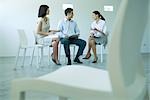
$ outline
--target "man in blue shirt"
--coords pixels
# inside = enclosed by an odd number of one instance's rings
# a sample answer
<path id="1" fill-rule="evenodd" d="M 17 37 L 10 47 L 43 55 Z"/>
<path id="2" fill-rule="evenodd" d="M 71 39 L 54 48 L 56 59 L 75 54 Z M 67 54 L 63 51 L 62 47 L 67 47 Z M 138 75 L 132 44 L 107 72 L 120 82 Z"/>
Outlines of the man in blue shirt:
<path id="1" fill-rule="evenodd" d="M 67 58 L 68 58 L 68 62 L 67 65 L 71 65 L 70 50 L 70 44 L 76 44 L 78 47 L 79 45 L 79 47 L 78 51 L 74 60 L 74 62 L 81 63 L 83 63 L 79 60 L 79 56 L 82 55 L 86 45 L 86 41 L 83 40 L 78 38 L 78 37 L 80 34 L 80 30 L 79 30 L 76 22 L 72 20 L 73 16 L 73 9 L 71 8 L 67 8 L 65 11 L 65 16 L 66 16 L 64 20 L 59 23 L 58 27 L 60 31 L 60 35 L 59 33 L 61 43 L 64 44 L 65 53 Z"/>

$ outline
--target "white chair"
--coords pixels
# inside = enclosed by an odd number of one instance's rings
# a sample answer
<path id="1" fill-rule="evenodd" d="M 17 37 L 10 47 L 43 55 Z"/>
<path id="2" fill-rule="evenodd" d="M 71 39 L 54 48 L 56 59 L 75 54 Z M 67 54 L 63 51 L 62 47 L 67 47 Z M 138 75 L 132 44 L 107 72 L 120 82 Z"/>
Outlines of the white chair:
<path id="1" fill-rule="evenodd" d="M 106 65 L 107 70 L 103 70 L 86 66 L 74 65 L 67 67 L 63 67 L 53 72 L 43 76 L 37 78 L 23 79 L 17 79 L 12 82 L 12 91 L 11 100 L 25 100 L 25 95 L 26 91 L 41 91 L 53 94 L 59 96 L 59 100 L 68 100 L 69 97 L 72 100 L 149 100 L 144 97 L 146 93 L 146 81 L 144 73 L 144 68 L 142 62 L 140 51 L 142 36 L 147 22 L 148 12 L 148 0 L 122 0 L 117 15 L 116 21 L 115 21 L 112 33 L 112 38 L 108 48 L 109 52 L 107 59 L 107 67 Z"/>
<path id="2" fill-rule="evenodd" d="M 28 43 L 28 39 L 24 30 L 23 29 L 19 29 L 17 30 L 19 37 L 19 45 L 18 52 L 16 58 L 16 66 L 17 66 L 19 55 L 22 48 L 24 50 L 23 55 L 23 60 L 22 65 L 23 67 L 25 59 L 27 48 L 33 48 L 34 46 L 34 44 L 32 43 Z"/>
<path id="3" fill-rule="evenodd" d="M 48 47 L 48 54 L 47 52 L 48 58 L 48 66 L 50 63 L 50 58 L 51 50 L 49 49 L 53 48 L 50 44 L 50 42 L 46 43 L 45 44 L 44 39 L 42 43 L 44 44 L 38 44 L 37 40 L 37 36 L 35 32 L 33 30 L 34 36 L 35 41 L 34 39 L 35 43 L 35 45 L 33 51 L 31 61 L 31 66 L 32 64 L 34 55 L 36 48 L 37 50 L 37 55 L 38 53 L 37 58 L 37 65 L 39 65 L 40 65 L 42 61 L 40 61 L 44 59 L 43 58 L 44 52 L 43 51 L 45 47 Z M 48 41 L 52 40 L 52 38 L 58 38 L 58 35 L 56 34 L 51 34 L 53 35 L 49 35 L 45 37 L 44 38 Z M 39 48 L 41 51 L 41 58 L 39 55 Z M 37 66 L 37 67 L 38 67 L 39 66 Z"/>
<path id="4" fill-rule="evenodd" d="M 105 24 L 103 31 L 105 33 L 106 37 L 104 37 L 105 39 L 103 40 L 106 40 L 102 42 L 106 42 L 104 43 L 96 43 L 96 46 L 100 46 L 100 61 L 102 64 L 103 60 L 103 51 L 106 47 L 106 43 L 107 45 L 106 41 L 107 42 L 109 41 L 107 39 L 109 34 L 108 34 L 106 25 Z"/>
<path id="5" fill-rule="evenodd" d="M 45 45 L 37 44 L 35 42 L 36 38 L 35 40 L 30 40 L 32 41 L 28 40 L 28 39 L 27 35 L 23 29 L 19 29 L 17 30 L 19 35 L 19 39 L 20 43 L 19 41 L 19 47 L 18 52 L 16 58 L 16 67 L 17 65 L 20 52 L 21 48 L 22 49 L 24 50 L 23 55 L 23 60 L 22 64 L 23 62 L 22 67 L 24 65 L 25 59 L 27 48 L 32 48 L 33 50 L 31 58 L 32 56 L 31 61 L 30 65 L 31 64 L 32 64 L 34 52 L 37 47 L 37 52 L 38 50 L 37 55 L 38 53 L 37 58 L 37 64 L 39 65 L 41 61 L 43 58 L 42 59 L 43 55 L 43 49 L 44 47 L 48 47 L 49 49 L 49 53 L 50 51 L 49 45 Z M 39 49 L 41 49 L 41 60 L 39 57 Z M 48 56 L 48 64 L 49 62 L 50 56 L 49 58 Z M 30 35 L 32 35 L 31 33 Z"/>
<path id="6" fill-rule="evenodd" d="M 37 48 L 37 55 L 38 53 L 37 58 L 37 65 L 40 65 L 42 60 L 43 60 L 44 51 L 43 53 L 43 51 L 45 47 L 48 47 L 48 54 L 47 52 L 48 58 L 48 66 L 50 62 L 50 48 L 53 47 L 49 45 L 51 44 L 39 44 L 37 42 L 37 36 L 35 32 L 33 30 L 34 38 L 35 44 L 34 42 L 35 45 L 32 53 L 31 64 L 32 65 L 35 51 Z M 48 36 L 47 38 L 50 40 L 52 37 Z M 41 54 L 39 57 L 39 50 L 40 49 Z M 42 42 L 44 43 L 44 41 Z M 40 56 L 41 56 L 41 57 L 40 58 Z"/>

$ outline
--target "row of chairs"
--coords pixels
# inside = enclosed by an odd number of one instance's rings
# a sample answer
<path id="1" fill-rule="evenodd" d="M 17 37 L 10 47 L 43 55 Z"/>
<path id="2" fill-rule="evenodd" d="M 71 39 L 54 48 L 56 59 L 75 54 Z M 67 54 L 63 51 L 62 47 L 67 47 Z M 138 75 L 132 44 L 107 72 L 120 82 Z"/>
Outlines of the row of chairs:
<path id="1" fill-rule="evenodd" d="M 23 52 L 23 60 L 21 66 L 24 66 L 26 54 L 28 48 L 33 49 L 30 63 L 32 65 L 35 52 L 36 50 L 37 52 L 37 65 L 41 64 L 41 62 L 43 59 L 44 51 L 43 53 L 44 49 L 44 48 L 48 48 L 48 54 L 47 52 L 48 56 L 48 66 L 50 61 L 50 57 L 51 49 L 50 51 L 51 47 L 50 44 L 40 44 L 36 43 L 36 37 L 34 33 L 34 40 L 32 40 L 33 42 L 30 41 L 30 44 L 27 36 L 27 35 L 23 29 L 18 29 L 17 32 L 18 30 L 19 38 L 20 42 L 17 55 L 16 58 L 16 67 L 18 62 L 18 61 L 21 50 L 22 48 Z M 103 45 L 99 44 L 97 45 L 100 45 L 100 50 L 101 58 L 100 56 L 101 62 L 102 64 L 103 60 Z M 77 45 L 72 44 L 71 47 L 73 47 L 73 56 L 72 56 L 74 59 L 75 55 L 75 46 Z M 62 47 L 64 47 L 60 45 L 59 54 L 59 59 L 60 61 L 61 49 Z"/>

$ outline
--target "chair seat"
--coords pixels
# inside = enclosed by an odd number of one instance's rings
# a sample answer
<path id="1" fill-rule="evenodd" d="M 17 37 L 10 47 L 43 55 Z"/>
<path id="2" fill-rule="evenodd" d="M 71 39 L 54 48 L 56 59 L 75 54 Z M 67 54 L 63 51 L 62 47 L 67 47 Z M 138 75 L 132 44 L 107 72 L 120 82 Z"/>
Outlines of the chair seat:
<path id="1" fill-rule="evenodd" d="M 34 45 L 37 47 L 43 47 L 50 46 L 51 48 L 51 45 L 39 44 Z"/>
<path id="2" fill-rule="evenodd" d="M 109 75 L 107 71 L 95 68 L 88 67 L 86 66 L 76 65 L 72 65 L 70 66 L 65 66 L 53 72 L 37 78 L 17 80 L 15 81 L 14 82 L 16 86 L 14 86 L 16 90 L 23 91 L 29 90 L 33 91 L 37 90 L 50 93 L 55 95 L 56 94 L 60 96 L 66 96 L 66 93 L 69 97 L 79 100 L 78 96 L 84 100 L 101 100 L 98 98 L 103 97 L 103 99 L 108 100 L 113 97 L 112 89 L 110 80 Z M 112 99 L 110 100 L 114 100 L 116 99 Z"/>
<path id="3" fill-rule="evenodd" d="M 20 48 L 22 49 L 29 48 L 33 48 L 35 46 L 27 45 L 21 45 Z"/>
<path id="4" fill-rule="evenodd" d="M 63 67 L 56 71 L 52 73 L 39 77 L 38 79 L 51 82 L 55 82 L 59 84 L 64 84 L 68 86 L 73 87 L 79 88 L 81 87 L 85 89 L 85 90 L 88 89 L 96 91 L 98 91 L 111 92 L 112 90 L 110 81 L 108 72 L 104 70 L 99 70 L 101 69 L 97 70 L 98 69 L 94 68 L 78 65 L 70 65 L 72 66 L 67 66 Z"/>
<path id="5" fill-rule="evenodd" d="M 51 93 L 55 94 L 62 96 L 66 96 L 66 94 L 72 98 L 79 100 L 78 96 L 84 100 L 99 100 L 100 97 L 106 100 L 112 98 L 113 98 L 113 96 L 111 84 L 108 72 L 104 70 L 98 70 L 95 68 L 88 67 L 84 66 L 76 65 L 72 65 L 70 66 L 66 66 L 59 69 L 54 72 L 51 73 L 40 77 L 35 79 L 38 83 L 37 85 L 40 84 L 44 84 L 42 85 L 47 86 L 46 89 L 47 90 Z M 43 87 L 39 87 L 41 88 L 45 90 Z M 114 100 L 116 99 L 112 99 L 110 100 Z M 53 91 L 50 90 L 52 89 Z"/>

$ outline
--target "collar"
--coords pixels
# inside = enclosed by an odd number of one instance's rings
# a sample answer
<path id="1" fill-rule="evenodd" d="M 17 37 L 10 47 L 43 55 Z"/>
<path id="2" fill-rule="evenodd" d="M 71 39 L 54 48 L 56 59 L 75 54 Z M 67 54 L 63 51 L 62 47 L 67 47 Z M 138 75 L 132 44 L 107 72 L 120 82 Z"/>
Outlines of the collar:
<path id="1" fill-rule="evenodd" d="M 101 20 L 100 18 L 97 22 L 95 19 L 95 23 L 99 24 Z"/>
<path id="2" fill-rule="evenodd" d="M 64 21 L 69 21 L 67 18 L 64 18 Z M 73 22 L 72 18 L 70 21 L 72 22 Z"/>
<path id="3" fill-rule="evenodd" d="M 97 24 L 102 23 L 100 22 L 104 20 L 100 19 L 99 20 L 97 23 L 96 20 L 94 22 Z"/>

